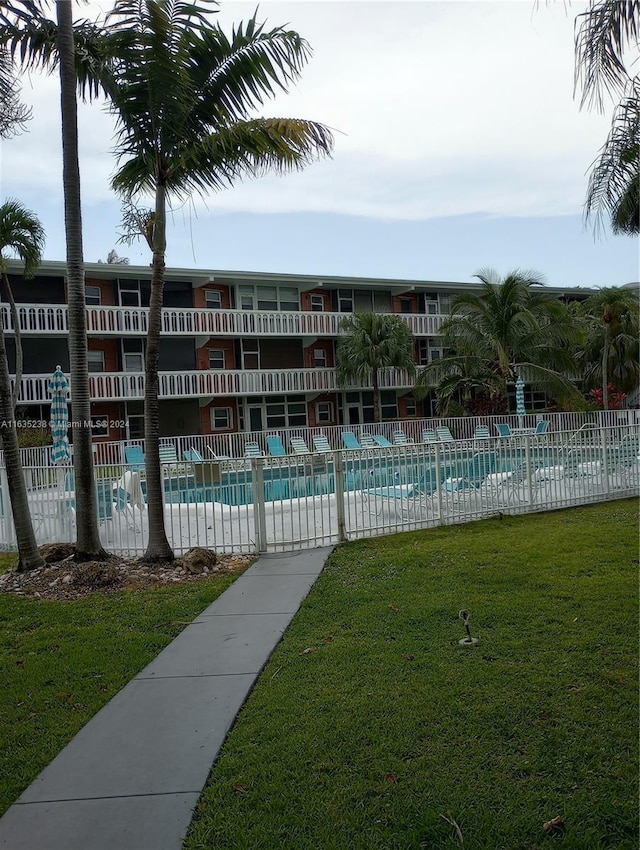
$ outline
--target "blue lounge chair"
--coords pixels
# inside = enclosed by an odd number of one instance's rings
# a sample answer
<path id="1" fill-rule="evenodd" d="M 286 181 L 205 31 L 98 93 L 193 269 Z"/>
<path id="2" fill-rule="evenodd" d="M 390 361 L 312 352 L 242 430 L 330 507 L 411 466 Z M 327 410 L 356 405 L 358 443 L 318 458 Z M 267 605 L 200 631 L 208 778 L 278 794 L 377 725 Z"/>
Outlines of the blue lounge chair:
<path id="1" fill-rule="evenodd" d="M 392 447 L 394 444 L 390 442 L 387 438 L 381 435 L 373 435 L 373 441 L 379 446 L 384 448 L 388 447 Z"/>
<path id="2" fill-rule="evenodd" d="M 488 440 L 490 437 L 490 435 L 488 426 L 476 426 L 473 437 L 474 440 Z"/>
<path id="3" fill-rule="evenodd" d="M 204 459 L 198 450 L 194 448 L 183 451 L 183 459 L 188 462 L 203 462 Z"/>
<path id="4" fill-rule="evenodd" d="M 325 452 L 329 452 L 333 451 L 328 441 L 328 438 L 323 434 L 313 436 L 313 443 L 315 451 L 320 453 Z"/>
<path id="5" fill-rule="evenodd" d="M 546 420 L 542 420 L 537 423 L 535 431 L 535 435 L 542 435 L 547 433 L 549 426 L 550 422 Z"/>
<path id="6" fill-rule="evenodd" d="M 454 438 L 450 430 L 447 426 L 440 426 L 435 429 L 438 437 L 438 441 L 447 443 L 449 442 L 453 442 Z"/>
<path id="7" fill-rule="evenodd" d="M 134 472 L 145 472 L 145 459 L 142 446 L 138 445 L 124 446 L 124 452 L 126 464 L 129 469 Z"/>
<path id="8" fill-rule="evenodd" d="M 393 433 L 393 444 L 397 446 L 405 446 L 410 444 L 408 439 L 407 439 L 406 435 L 403 430 L 398 430 Z"/>
<path id="9" fill-rule="evenodd" d="M 365 449 L 369 449 L 376 448 L 377 446 L 375 439 L 373 436 L 367 433 L 361 433 L 360 437 L 360 441 L 361 447 Z"/>
<path id="10" fill-rule="evenodd" d="M 258 458 L 263 457 L 260 447 L 258 443 L 254 441 L 250 441 L 245 444 L 245 458 Z"/>
<path id="11" fill-rule="evenodd" d="M 510 425 L 506 423 L 496 423 L 496 428 L 498 432 L 499 437 L 509 437 L 513 436 Z"/>
<path id="12" fill-rule="evenodd" d="M 459 495 L 464 494 L 478 494 L 487 480 L 488 476 L 496 473 L 498 469 L 496 452 L 479 452 L 472 457 L 461 477 L 451 477 L 446 479 L 444 483 L 444 489 L 447 493 Z"/>
<path id="13" fill-rule="evenodd" d="M 363 448 L 352 432 L 342 432 L 342 440 L 345 448 L 352 450 L 360 450 Z"/>
<path id="14" fill-rule="evenodd" d="M 435 431 L 431 429 L 423 429 L 423 443 L 428 444 L 435 444 L 439 442 L 438 437 Z"/>
<path id="15" fill-rule="evenodd" d="M 271 435 L 266 437 L 266 441 L 270 457 L 286 457 L 286 451 L 281 438 L 279 435 Z"/>

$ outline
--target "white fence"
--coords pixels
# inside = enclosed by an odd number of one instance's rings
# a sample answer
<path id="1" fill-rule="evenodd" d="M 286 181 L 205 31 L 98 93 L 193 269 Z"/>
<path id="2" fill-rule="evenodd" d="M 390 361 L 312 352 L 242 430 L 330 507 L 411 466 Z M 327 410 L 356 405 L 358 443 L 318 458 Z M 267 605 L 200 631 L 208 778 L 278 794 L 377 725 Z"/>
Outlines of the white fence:
<path id="1" fill-rule="evenodd" d="M 637 495 L 640 479 L 640 427 L 627 424 L 593 424 L 575 431 L 552 431 L 542 436 L 518 435 L 507 438 L 462 439 L 434 444 L 415 442 L 407 445 L 270 457 L 165 463 L 164 494 L 167 535 L 177 554 L 199 545 L 221 552 L 267 552 L 307 548 L 402 531 L 470 521 L 500 514 L 522 514 Z M 116 462 L 96 465 L 101 537 L 109 550 L 122 555 L 143 554 L 148 534 L 144 472 Z M 34 464 L 26 469 L 30 506 L 38 543 L 75 539 L 75 498 L 72 471 Z M 8 503 L 4 498 L 0 520 L 0 545 L 6 550 L 15 548 L 15 536 Z M 6 472 L 0 468 L 0 491 L 6 495 Z"/>

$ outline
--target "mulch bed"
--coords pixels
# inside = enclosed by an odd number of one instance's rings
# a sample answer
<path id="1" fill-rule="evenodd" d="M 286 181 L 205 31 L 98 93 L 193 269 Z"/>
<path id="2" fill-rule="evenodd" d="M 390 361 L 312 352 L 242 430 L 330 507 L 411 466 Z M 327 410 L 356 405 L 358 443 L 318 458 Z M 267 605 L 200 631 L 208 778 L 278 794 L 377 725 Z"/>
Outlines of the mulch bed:
<path id="1" fill-rule="evenodd" d="M 111 556 L 106 561 L 87 561 L 80 563 L 74 561 L 74 547 L 70 544 L 53 544 L 39 549 L 47 562 L 46 567 L 19 573 L 13 569 L 0 575 L 0 592 L 52 600 L 70 600 L 82 598 L 96 592 L 111 593 L 127 589 L 142 589 L 160 585 L 189 583 L 206 580 L 213 576 L 241 572 L 257 558 L 251 555 L 219 555 L 209 550 L 192 550 L 185 556 L 174 561 L 149 564 L 143 563 L 140 558 L 129 559 Z"/>

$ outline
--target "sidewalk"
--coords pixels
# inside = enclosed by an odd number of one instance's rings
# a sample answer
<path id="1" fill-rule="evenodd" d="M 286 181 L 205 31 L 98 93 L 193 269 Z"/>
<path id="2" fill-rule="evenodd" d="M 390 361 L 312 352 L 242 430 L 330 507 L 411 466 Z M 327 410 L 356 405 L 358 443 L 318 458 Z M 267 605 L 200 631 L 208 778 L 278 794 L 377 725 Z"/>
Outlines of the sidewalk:
<path id="1" fill-rule="evenodd" d="M 330 547 L 275 556 L 262 556 L 102 709 L 101 709 L 29 787 L 0 820 L 0 847 L 9 850 L 179 850 L 201 791 L 229 729 L 263 667 L 323 567 Z"/>

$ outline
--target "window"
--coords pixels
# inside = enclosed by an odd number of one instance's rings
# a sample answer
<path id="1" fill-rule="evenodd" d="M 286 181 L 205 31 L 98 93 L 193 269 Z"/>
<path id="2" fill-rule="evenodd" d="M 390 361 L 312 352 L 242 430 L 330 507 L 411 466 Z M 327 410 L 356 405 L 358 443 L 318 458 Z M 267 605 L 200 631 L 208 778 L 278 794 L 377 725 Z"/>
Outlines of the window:
<path id="1" fill-rule="evenodd" d="M 319 424 L 332 424 L 334 421 L 334 405 L 330 402 L 320 402 L 316 404 L 316 422 Z"/>
<path id="2" fill-rule="evenodd" d="M 278 302 L 277 291 L 275 287 L 257 287 L 258 299 L 258 309 L 269 310 L 278 310 Z"/>
<path id="3" fill-rule="evenodd" d="M 395 391 L 383 391 L 380 393 L 381 415 L 383 420 L 394 420 L 398 418 L 397 401 Z"/>
<path id="4" fill-rule="evenodd" d="M 94 286 L 85 286 L 85 304 L 88 306 L 99 306 L 101 303 L 101 291 L 100 287 Z"/>
<path id="5" fill-rule="evenodd" d="M 429 360 L 428 351 L 429 351 L 428 340 L 424 338 L 417 340 L 418 354 L 418 365 L 424 365 L 428 364 Z"/>
<path id="6" fill-rule="evenodd" d="M 313 349 L 314 368 L 325 368 L 327 365 L 327 355 L 326 350 L 322 349 Z"/>
<path id="7" fill-rule="evenodd" d="M 254 287 L 243 285 L 239 287 L 240 301 L 240 308 L 243 310 L 254 310 Z"/>
<path id="8" fill-rule="evenodd" d="M 400 312 L 406 314 L 412 312 L 412 300 L 407 298 L 400 298 Z"/>
<path id="9" fill-rule="evenodd" d="M 242 355 L 242 369 L 260 369 L 259 341 L 254 339 L 246 339 L 241 341 Z"/>
<path id="10" fill-rule="evenodd" d="M 209 352 L 209 369 L 225 369 L 225 354 L 224 350 L 210 349 Z"/>
<path id="11" fill-rule="evenodd" d="M 230 408 L 215 407 L 211 409 L 211 422 L 212 430 L 231 430 L 233 427 L 233 410 Z"/>
<path id="12" fill-rule="evenodd" d="M 87 350 L 88 370 L 91 373 L 105 372 L 105 355 L 104 351 Z"/>
<path id="13" fill-rule="evenodd" d="M 140 372 L 144 371 L 144 351 L 143 340 L 139 339 L 128 339 L 126 338 L 122 340 L 123 360 L 123 371 L 128 372 Z"/>
<path id="14" fill-rule="evenodd" d="M 412 396 L 405 396 L 405 408 L 407 417 L 417 417 L 417 406 L 416 399 Z"/>
<path id="15" fill-rule="evenodd" d="M 353 312 L 353 290 L 349 289 L 338 289 L 338 312 Z"/>
<path id="16" fill-rule="evenodd" d="M 322 312 L 324 309 L 324 296 L 317 294 L 312 294 L 310 297 L 310 303 L 311 311 L 318 312 Z"/>
<path id="17" fill-rule="evenodd" d="M 93 415 L 91 418 L 91 428 L 92 436 L 108 436 L 108 426 L 109 418 L 105 415 Z"/>
<path id="18" fill-rule="evenodd" d="M 208 309 L 221 309 L 222 305 L 221 292 L 218 290 L 205 290 L 205 304 Z"/>
<path id="19" fill-rule="evenodd" d="M 133 286 L 123 287 L 121 284 L 119 293 L 121 306 L 132 307 L 141 307 L 141 296 L 139 286 Z"/>
<path id="20" fill-rule="evenodd" d="M 297 288 L 285 288 L 283 287 L 278 290 L 280 310 L 287 311 L 299 311 L 299 300 Z"/>

